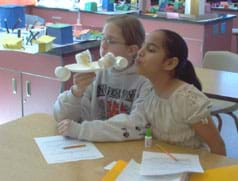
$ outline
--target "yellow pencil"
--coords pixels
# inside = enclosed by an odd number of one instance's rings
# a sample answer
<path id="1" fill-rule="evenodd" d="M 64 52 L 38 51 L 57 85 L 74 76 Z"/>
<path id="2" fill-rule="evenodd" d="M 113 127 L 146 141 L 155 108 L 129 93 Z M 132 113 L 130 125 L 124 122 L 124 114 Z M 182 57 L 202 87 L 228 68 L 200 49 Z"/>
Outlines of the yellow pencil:
<path id="1" fill-rule="evenodd" d="M 157 147 L 166 154 L 172 159 L 175 161 L 177 161 L 179 160 L 164 148 L 160 145 L 158 144 L 154 145 Z"/>
<path id="2" fill-rule="evenodd" d="M 81 144 L 77 145 L 74 145 L 63 147 L 63 149 L 71 149 L 76 148 L 85 147 L 87 145 Z"/>

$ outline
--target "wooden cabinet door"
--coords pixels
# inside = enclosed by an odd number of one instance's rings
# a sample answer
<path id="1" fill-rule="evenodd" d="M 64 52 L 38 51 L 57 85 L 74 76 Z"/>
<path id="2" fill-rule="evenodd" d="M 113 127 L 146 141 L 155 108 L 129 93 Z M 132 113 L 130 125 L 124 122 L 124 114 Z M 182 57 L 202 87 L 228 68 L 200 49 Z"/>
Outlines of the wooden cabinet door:
<path id="1" fill-rule="evenodd" d="M 0 124 L 2 124 L 12 120 L 14 120 L 22 116 L 22 110 L 21 87 L 21 74 L 17 72 L 11 71 L 4 69 L 0 69 Z"/>
<path id="2" fill-rule="evenodd" d="M 60 92 L 61 88 L 61 82 L 57 80 L 52 78 L 35 75 L 24 73 L 22 75 L 23 99 L 23 114 L 24 116 L 29 114 L 42 112 L 52 114 L 53 112 L 53 105 L 56 100 L 56 99 Z"/>

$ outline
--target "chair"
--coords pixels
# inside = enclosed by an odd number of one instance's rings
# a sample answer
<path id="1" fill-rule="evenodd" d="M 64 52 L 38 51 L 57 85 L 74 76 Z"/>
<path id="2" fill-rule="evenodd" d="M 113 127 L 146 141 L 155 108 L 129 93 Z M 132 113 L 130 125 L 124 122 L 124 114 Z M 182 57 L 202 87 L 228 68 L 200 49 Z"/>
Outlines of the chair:
<path id="1" fill-rule="evenodd" d="M 234 72 L 238 73 L 238 54 L 233 53 L 228 51 L 207 51 L 204 57 L 203 63 L 203 67 L 206 68 L 218 70 Z M 238 103 L 227 101 L 220 100 L 216 99 L 211 99 L 213 105 L 211 108 L 211 115 L 216 117 L 218 120 L 218 128 L 220 132 L 222 125 L 222 120 L 220 115 L 221 113 L 230 115 L 234 120 L 236 127 L 238 133 L 238 120 L 237 116 L 233 113 L 234 111 L 238 110 Z"/>
<path id="2" fill-rule="evenodd" d="M 233 34 L 236 38 L 236 53 L 238 53 L 238 28 L 232 28 L 232 36 Z"/>

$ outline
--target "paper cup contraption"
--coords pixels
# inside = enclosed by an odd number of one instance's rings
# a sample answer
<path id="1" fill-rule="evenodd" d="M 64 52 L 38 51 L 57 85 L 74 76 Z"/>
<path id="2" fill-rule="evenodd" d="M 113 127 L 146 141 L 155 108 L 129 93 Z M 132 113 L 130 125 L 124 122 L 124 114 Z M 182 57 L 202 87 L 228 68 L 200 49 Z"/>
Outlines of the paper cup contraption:
<path id="1" fill-rule="evenodd" d="M 61 66 L 56 67 L 55 70 L 55 74 L 57 78 L 61 81 L 65 81 L 69 80 L 71 76 L 71 72 L 77 72 L 82 73 L 91 72 L 95 72 L 101 70 L 102 70 L 113 67 L 118 70 L 120 70 L 124 69 L 128 66 L 128 62 L 126 58 L 119 56 L 116 57 L 112 54 L 114 53 L 109 52 L 104 56 L 99 59 L 98 61 L 94 62 L 92 62 L 92 58 L 91 54 L 89 50 L 85 50 L 85 51 L 79 53 L 75 55 L 76 63 L 77 64 L 70 64 L 63 67 Z"/>

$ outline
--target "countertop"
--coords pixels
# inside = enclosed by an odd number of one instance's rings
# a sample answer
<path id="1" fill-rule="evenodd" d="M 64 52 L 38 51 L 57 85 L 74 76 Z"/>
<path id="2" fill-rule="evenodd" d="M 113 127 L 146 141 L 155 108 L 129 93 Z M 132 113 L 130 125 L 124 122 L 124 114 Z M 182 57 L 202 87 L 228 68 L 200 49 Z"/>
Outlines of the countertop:
<path id="1" fill-rule="evenodd" d="M 76 12 L 76 13 L 80 11 L 81 12 L 96 14 L 108 15 L 109 16 L 121 14 L 132 14 L 139 17 L 139 18 L 146 19 L 156 20 L 169 21 L 174 21 L 183 23 L 202 24 L 212 23 L 222 21 L 229 19 L 235 18 L 237 16 L 233 14 L 207 14 L 196 17 L 189 16 L 182 14 L 178 15 L 178 17 L 170 18 L 164 13 L 162 12 L 157 15 L 155 14 L 154 16 L 142 14 L 138 14 L 138 13 L 131 11 L 127 11 L 129 12 L 124 11 L 124 13 L 120 12 L 118 12 L 115 14 L 114 14 L 111 12 L 107 14 L 108 13 L 102 12 L 95 12 L 82 10 L 76 9 L 67 9 L 55 8 L 51 8 L 43 6 L 35 6 L 35 8 L 42 8 L 56 10 L 67 11 Z M 172 12 L 167 12 L 170 13 Z"/>

